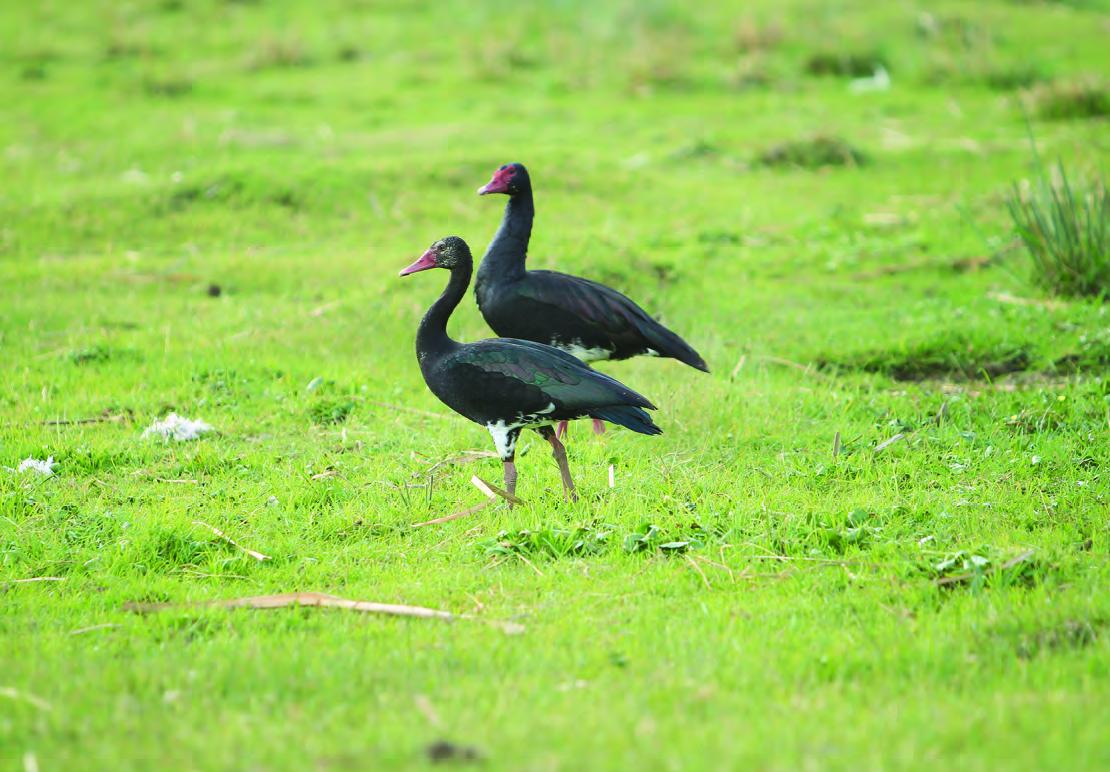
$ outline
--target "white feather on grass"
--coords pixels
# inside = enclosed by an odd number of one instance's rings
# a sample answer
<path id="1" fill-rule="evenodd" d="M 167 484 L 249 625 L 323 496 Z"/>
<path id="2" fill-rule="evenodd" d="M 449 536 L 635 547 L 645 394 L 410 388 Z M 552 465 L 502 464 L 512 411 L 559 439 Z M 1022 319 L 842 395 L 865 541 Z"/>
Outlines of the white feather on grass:
<path id="1" fill-rule="evenodd" d="M 204 433 L 213 431 L 213 427 L 202 420 L 192 420 L 171 412 L 162 420 L 156 421 L 146 428 L 142 434 L 142 438 L 156 437 L 166 441 L 171 439 L 175 441 L 186 441 L 198 439 Z"/>
<path id="2" fill-rule="evenodd" d="M 15 471 L 23 473 L 29 470 L 33 471 L 45 477 L 53 476 L 54 472 L 53 469 L 57 465 L 52 456 L 50 456 L 45 460 L 41 460 L 30 457 L 23 460 Z"/>
<path id="3" fill-rule="evenodd" d="M 853 79 L 850 83 L 850 90 L 854 93 L 880 92 L 890 90 L 892 82 L 888 71 L 880 64 L 874 71 L 873 75 L 866 77 Z"/>

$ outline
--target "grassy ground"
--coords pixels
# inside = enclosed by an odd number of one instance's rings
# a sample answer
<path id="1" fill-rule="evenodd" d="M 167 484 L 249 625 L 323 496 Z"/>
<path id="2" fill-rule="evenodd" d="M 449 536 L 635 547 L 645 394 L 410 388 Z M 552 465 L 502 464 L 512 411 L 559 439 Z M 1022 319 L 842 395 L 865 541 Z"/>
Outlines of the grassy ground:
<path id="1" fill-rule="evenodd" d="M 428 744 L 441 739 L 477 750 L 491 769 L 864 768 L 1091 768 L 1110 765 L 1110 605 L 1108 313 L 1098 302 L 1051 302 L 1029 287 L 1023 255 L 1010 249 L 1003 196 L 1030 168 L 1024 105 L 1044 156 L 1096 171 L 1110 152 L 1098 102 L 1069 103 L 1069 86 L 1106 74 L 1107 5 L 1094 2 L 762 2 L 684 10 L 661 3 L 554 2 L 540 10 L 507 3 L 230 2 L 0 4 L 0 466 L 53 455 L 55 477 L 0 471 L 0 759 L 7 769 L 364 769 L 422 766 Z M 499 221 L 501 203 L 473 195 L 496 165 L 527 162 L 538 191 L 531 264 L 583 273 L 621 287 L 685 335 L 713 366 L 709 377 L 671 362 L 639 361 L 602 366 L 660 404 L 661 438 L 572 427 L 570 453 L 584 499 L 564 505 L 556 468 L 536 437 L 525 442 L 519 491 L 528 504 L 414 530 L 412 525 L 480 502 L 469 476 L 500 477 L 497 461 L 431 466 L 491 442 L 485 432 L 448 412 L 424 388 L 411 349 L 416 323 L 446 278 L 438 272 L 400 281 L 395 273 L 435 239 L 455 232 L 480 252 Z M 143 616 L 122 609 L 128 601 L 194 601 L 297 590 L 430 606 L 525 625 L 515 637 L 480 621 L 397 620 L 338 611 L 177 609 Z M 192 444 L 141 440 L 142 428 L 172 409 L 220 430 Z M 453 323 L 459 338 L 488 336 L 475 306 L 466 302 Z M 856 94 L 849 83 L 883 64 L 891 88 Z M 213 535 L 198 519 L 273 558 L 259 563 Z M 819 134 L 834 146 L 827 166 L 805 142 Z"/>

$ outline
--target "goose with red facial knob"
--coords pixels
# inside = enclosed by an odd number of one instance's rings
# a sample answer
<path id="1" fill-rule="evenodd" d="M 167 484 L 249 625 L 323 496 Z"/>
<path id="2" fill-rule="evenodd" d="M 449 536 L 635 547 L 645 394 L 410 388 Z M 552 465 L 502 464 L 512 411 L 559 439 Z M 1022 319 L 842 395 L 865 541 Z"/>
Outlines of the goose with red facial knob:
<path id="1" fill-rule="evenodd" d="M 472 272 L 472 255 L 464 240 L 451 236 L 435 242 L 418 260 L 400 272 L 402 276 L 434 268 L 443 268 L 451 272 L 447 287 L 421 320 L 416 337 L 416 354 L 425 383 L 438 399 L 459 414 L 488 428 L 504 468 L 505 489 L 516 495 L 515 447 L 520 434 L 526 427 L 537 430 L 550 444 L 559 467 L 566 498 L 577 498 L 564 447 L 551 425 L 586 417 L 618 424 L 642 434 L 657 435 L 662 432 L 645 410 L 655 408 L 646 398 L 557 348 L 532 341 L 501 337 L 464 344 L 447 336 L 447 321 L 467 290 Z"/>
<path id="2" fill-rule="evenodd" d="M 555 346 L 587 362 L 609 359 L 621 360 L 640 355 L 674 358 L 706 373 L 709 369 L 702 357 L 679 336 L 662 325 L 629 298 L 614 289 L 588 279 L 552 271 L 526 269 L 526 259 L 534 215 L 534 203 L 529 175 L 523 164 L 513 163 L 498 167 L 489 183 L 477 190 L 480 195 L 505 194 L 509 198 L 500 227 L 491 242 L 478 269 L 475 286 L 477 302 L 486 322 L 499 335 L 535 341 Z"/>

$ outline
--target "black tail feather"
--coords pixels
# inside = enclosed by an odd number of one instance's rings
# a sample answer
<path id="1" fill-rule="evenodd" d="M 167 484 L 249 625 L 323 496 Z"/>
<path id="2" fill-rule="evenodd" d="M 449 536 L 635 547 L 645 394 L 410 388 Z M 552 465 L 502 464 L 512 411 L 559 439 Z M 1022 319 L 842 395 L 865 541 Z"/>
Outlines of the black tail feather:
<path id="1" fill-rule="evenodd" d="M 672 358 L 697 369 L 708 373 L 709 369 L 703 358 L 687 343 L 679 336 L 655 320 L 648 317 L 649 324 L 641 324 L 640 329 L 645 338 L 650 341 L 661 356 Z"/>
<path id="2" fill-rule="evenodd" d="M 648 435 L 655 435 L 662 434 L 662 429 L 653 423 L 651 416 L 642 409 L 634 406 L 614 406 L 594 409 L 589 412 L 589 416 L 625 427 L 636 432 Z"/>

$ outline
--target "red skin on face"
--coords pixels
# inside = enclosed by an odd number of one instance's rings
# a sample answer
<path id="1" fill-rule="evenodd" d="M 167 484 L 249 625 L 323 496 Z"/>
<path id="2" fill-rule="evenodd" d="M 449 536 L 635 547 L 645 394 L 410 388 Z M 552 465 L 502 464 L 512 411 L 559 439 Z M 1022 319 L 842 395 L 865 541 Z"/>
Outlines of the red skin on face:
<path id="1" fill-rule="evenodd" d="M 511 166 L 504 166 L 494 172 L 490 182 L 478 190 L 480 194 L 497 193 L 504 193 L 508 191 L 508 187 L 515 173 L 515 169 Z"/>

